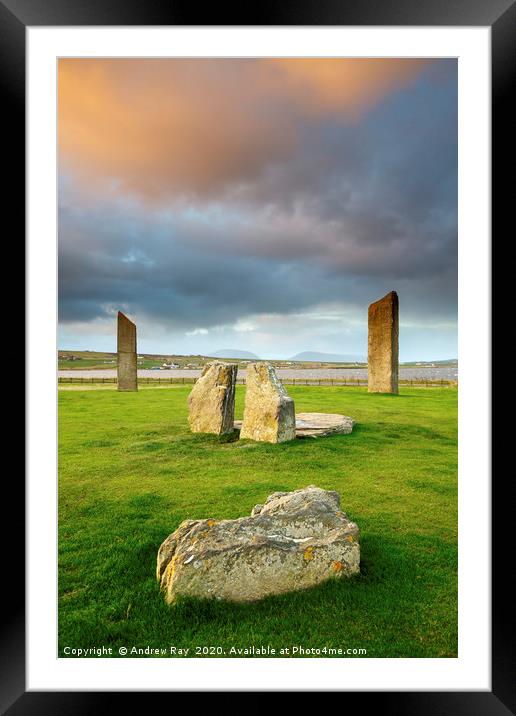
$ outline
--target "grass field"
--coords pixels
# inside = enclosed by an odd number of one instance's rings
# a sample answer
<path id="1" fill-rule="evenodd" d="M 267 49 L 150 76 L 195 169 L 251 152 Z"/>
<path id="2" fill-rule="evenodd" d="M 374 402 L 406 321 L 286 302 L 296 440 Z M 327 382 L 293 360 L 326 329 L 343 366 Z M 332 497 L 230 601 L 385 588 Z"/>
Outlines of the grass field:
<path id="1" fill-rule="evenodd" d="M 188 433 L 186 403 L 189 385 L 160 389 L 144 388 L 137 393 L 119 393 L 113 390 L 59 390 L 59 656 L 65 656 L 65 648 L 111 647 L 118 658 L 118 647 L 164 649 L 168 657 L 170 646 L 189 649 L 188 656 L 196 656 L 195 647 L 221 647 L 228 656 L 244 656 L 229 650 L 270 645 L 278 651 L 284 647 L 366 649 L 365 657 L 453 657 L 457 655 L 457 393 L 456 389 L 402 389 L 400 396 L 370 395 L 363 388 L 289 387 L 298 411 L 342 412 L 359 421 L 351 435 L 270 445 Z M 333 580 L 317 588 L 243 605 L 185 600 L 170 608 L 163 603 L 155 578 L 156 553 L 163 539 L 185 518 L 233 518 L 247 514 L 273 491 L 298 489 L 312 483 L 341 493 L 342 508 L 361 528 L 361 575 L 347 580 Z M 236 418 L 242 415 L 244 389 L 238 386 Z"/>

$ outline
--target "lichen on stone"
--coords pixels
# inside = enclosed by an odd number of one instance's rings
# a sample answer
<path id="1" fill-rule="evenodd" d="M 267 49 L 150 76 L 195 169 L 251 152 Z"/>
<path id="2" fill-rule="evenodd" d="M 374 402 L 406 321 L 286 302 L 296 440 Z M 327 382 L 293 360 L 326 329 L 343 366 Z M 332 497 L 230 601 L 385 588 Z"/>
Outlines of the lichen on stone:
<path id="1" fill-rule="evenodd" d="M 311 486 L 300 490 L 274 493 L 249 516 L 231 520 L 186 520 L 163 543 L 158 553 L 157 576 L 167 602 L 172 603 L 180 595 L 207 597 L 237 601 L 252 601 L 270 595 L 311 587 L 331 577 L 351 576 L 360 570 L 359 527 L 341 511 L 339 493 Z"/>

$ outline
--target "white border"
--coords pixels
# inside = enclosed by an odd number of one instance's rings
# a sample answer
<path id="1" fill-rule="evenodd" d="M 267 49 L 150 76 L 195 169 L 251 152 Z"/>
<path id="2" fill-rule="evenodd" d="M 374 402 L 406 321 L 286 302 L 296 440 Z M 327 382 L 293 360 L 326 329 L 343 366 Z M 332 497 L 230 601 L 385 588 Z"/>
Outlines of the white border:
<path id="1" fill-rule="evenodd" d="M 489 370 L 490 112 L 490 28 L 345 28 L 341 27 L 193 28 L 80 28 L 28 28 L 28 181 L 28 356 L 36 345 L 38 360 L 28 362 L 28 450 L 27 690 L 225 690 L 230 689 L 271 690 L 490 690 L 490 510 L 489 381 L 479 370 Z M 56 309 L 56 57 L 64 56 L 268 56 L 444 56 L 459 57 L 459 364 L 460 368 L 459 485 L 459 657 L 455 659 L 231 659 L 230 665 L 225 659 L 76 659 L 56 658 L 56 387 L 55 383 Z"/>

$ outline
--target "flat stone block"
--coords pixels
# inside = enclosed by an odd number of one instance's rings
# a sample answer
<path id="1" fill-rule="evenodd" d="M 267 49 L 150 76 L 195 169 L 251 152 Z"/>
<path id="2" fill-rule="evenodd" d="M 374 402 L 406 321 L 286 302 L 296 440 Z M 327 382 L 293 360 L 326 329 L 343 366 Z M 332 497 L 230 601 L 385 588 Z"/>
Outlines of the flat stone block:
<path id="1" fill-rule="evenodd" d="M 296 416 L 296 437 L 320 437 L 337 434 L 351 434 L 355 422 L 351 417 L 338 414 L 314 413 L 298 413 Z"/>
<path id="2" fill-rule="evenodd" d="M 314 413 L 298 413 L 295 417 L 295 438 L 302 438 L 311 437 L 315 438 L 339 434 L 351 434 L 355 422 L 351 417 L 338 414 Z M 233 423 L 236 430 L 241 430 L 242 421 L 238 420 Z"/>

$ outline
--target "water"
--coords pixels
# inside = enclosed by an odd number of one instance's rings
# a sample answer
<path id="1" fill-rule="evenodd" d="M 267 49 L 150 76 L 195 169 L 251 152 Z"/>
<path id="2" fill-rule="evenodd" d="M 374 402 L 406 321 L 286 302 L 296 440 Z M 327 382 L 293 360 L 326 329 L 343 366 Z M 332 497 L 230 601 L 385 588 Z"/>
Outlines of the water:
<path id="1" fill-rule="evenodd" d="M 301 380 L 337 379 L 367 379 L 367 368 L 327 368 L 317 369 L 303 368 L 301 369 L 277 369 L 277 373 L 280 378 L 293 378 Z M 458 366 L 448 366 L 426 367 L 399 367 L 399 378 L 403 380 L 433 380 L 458 381 Z M 138 376 L 144 378 L 190 378 L 197 377 L 201 374 L 201 370 L 174 369 L 170 370 L 161 370 L 139 369 Z M 116 378 L 116 369 L 108 369 L 84 370 L 58 370 L 58 376 L 72 378 Z M 238 374 L 239 378 L 245 378 L 246 370 L 239 370 Z"/>

